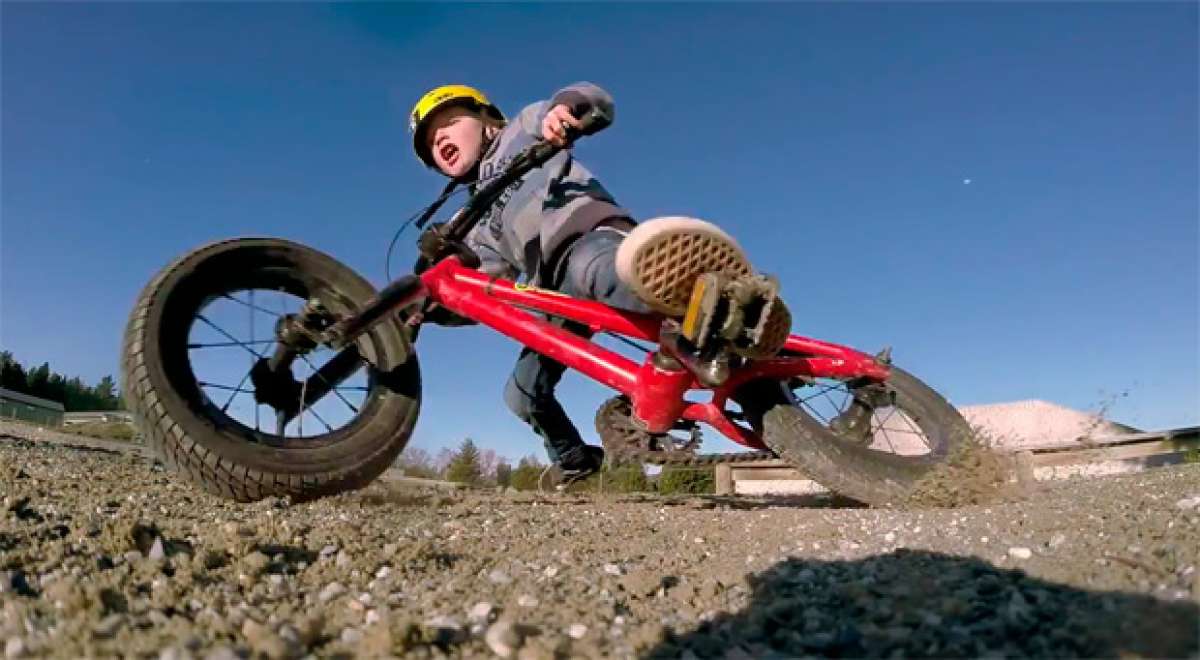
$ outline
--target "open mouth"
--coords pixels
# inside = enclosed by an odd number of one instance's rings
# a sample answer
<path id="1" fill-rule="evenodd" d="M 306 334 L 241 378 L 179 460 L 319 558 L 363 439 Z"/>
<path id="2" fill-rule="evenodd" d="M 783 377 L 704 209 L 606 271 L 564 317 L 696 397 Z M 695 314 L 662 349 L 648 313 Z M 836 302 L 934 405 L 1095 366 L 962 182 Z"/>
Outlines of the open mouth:
<path id="1" fill-rule="evenodd" d="M 453 166 L 457 160 L 459 153 L 458 149 L 454 144 L 446 142 L 439 149 L 439 154 L 442 160 L 449 166 Z"/>

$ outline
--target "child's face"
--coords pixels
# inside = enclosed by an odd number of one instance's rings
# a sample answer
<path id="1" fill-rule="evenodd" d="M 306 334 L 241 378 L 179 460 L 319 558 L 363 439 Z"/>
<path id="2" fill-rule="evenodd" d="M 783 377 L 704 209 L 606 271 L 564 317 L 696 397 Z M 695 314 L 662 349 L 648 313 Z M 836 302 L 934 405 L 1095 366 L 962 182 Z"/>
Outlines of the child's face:
<path id="1" fill-rule="evenodd" d="M 469 172 L 480 158 L 483 146 L 484 124 L 481 118 L 470 109 L 459 106 L 453 106 L 437 111 L 430 120 L 426 134 L 426 141 L 434 162 L 438 169 L 448 177 L 457 178 Z"/>

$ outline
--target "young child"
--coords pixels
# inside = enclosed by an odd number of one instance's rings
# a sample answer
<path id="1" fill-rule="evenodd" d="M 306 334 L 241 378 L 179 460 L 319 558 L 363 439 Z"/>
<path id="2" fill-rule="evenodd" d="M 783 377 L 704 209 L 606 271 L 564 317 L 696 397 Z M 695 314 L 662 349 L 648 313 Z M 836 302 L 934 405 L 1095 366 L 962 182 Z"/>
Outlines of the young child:
<path id="1" fill-rule="evenodd" d="M 523 274 L 531 284 L 631 311 L 683 315 L 696 277 L 708 271 L 748 276 L 753 270 L 737 242 L 714 225 L 687 217 L 660 218 L 637 225 L 598 180 L 566 150 L 508 187 L 468 237 L 467 243 L 482 260 L 481 271 L 511 280 Z M 598 107 L 609 119 L 614 115 L 611 95 L 594 85 L 581 82 L 561 89 L 548 100 L 526 106 L 511 123 L 479 90 L 461 85 L 437 87 L 421 97 L 412 110 L 410 124 L 415 153 L 424 164 L 458 183 L 472 186 L 503 171 L 515 156 L 539 139 L 565 146 L 568 127 L 579 128 L 579 117 Z M 578 480 L 598 470 L 604 461 L 603 449 L 585 443 L 555 397 L 554 391 L 566 367 L 525 347 L 503 392 L 507 405 L 543 439 L 550 459 L 558 464 L 566 481 Z M 561 325 L 584 336 L 588 329 L 559 319 Z"/>

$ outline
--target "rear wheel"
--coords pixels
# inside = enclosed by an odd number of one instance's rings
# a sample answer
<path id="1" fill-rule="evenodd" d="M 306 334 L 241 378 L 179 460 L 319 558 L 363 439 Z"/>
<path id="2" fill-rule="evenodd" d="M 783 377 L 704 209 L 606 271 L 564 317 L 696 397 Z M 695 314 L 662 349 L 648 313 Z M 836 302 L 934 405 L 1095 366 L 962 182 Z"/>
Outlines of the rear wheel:
<path id="1" fill-rule="evenodd" d="M 921 479 L 947 460 L 958 447 L 970 440 L 971 428 L 954 407 L 935 391 L 904 370 L 891 366 L 891 376 L 885 384 L 872 386 L 833 379 L 795 380 L 789 383 L 761 382 L 751 384 L 739 397 L 748 417 L 773 451 L 811 478 L 835 492 L 869 504 L 883 505 L 901 502 L 911 495 Z"/>
<path id="2" fill-rule="evenodd" d="M 408 442 L 420 407 L 419 365 L 401 326 L 394 321 L 379 323 L 355 343 L 356 352 L 343 355 L 359 362 L 351 376 L 320 401 L 305 405 L 288 423 L 278 426 L 274 407 L 258 402 L 249 369 L 273 350 L 276 323 L 281 316 L 297 312 L 306 301 L 317 300 L 335 317 L 352 313 L 375 294 L 375 289 L 355 272 L 327 255 L 287 240 L 255 238 L 218 242 L 190 252 L 163 269 L 140 294 L 125 331 L 122 365 L 124 394 L 148 443 L 168 465 L 208 491 L 242 502 L 273 495 L 307 499 L 365 486 L 390 465 Z M 298 383 L 309 383 L 334 353 L 318 349 L 296 360 L 293 376 Z"/>

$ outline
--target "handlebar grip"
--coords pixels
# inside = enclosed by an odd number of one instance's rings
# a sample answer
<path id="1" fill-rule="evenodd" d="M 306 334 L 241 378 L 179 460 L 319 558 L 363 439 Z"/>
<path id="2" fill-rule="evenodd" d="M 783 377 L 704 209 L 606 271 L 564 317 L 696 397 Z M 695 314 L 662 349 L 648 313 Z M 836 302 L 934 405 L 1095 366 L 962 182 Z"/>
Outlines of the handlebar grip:
<path id="1" fill-rule="evenodd" d="M 598 108 L 594 107 L 579 119 L 581 125 L 577 128 L 569 128 L 567 131 L 567 138 L 569 142 L 573 142 L 581 136 L 591 135 L 608 126 L 612 121 L 612 117 Z"/>

